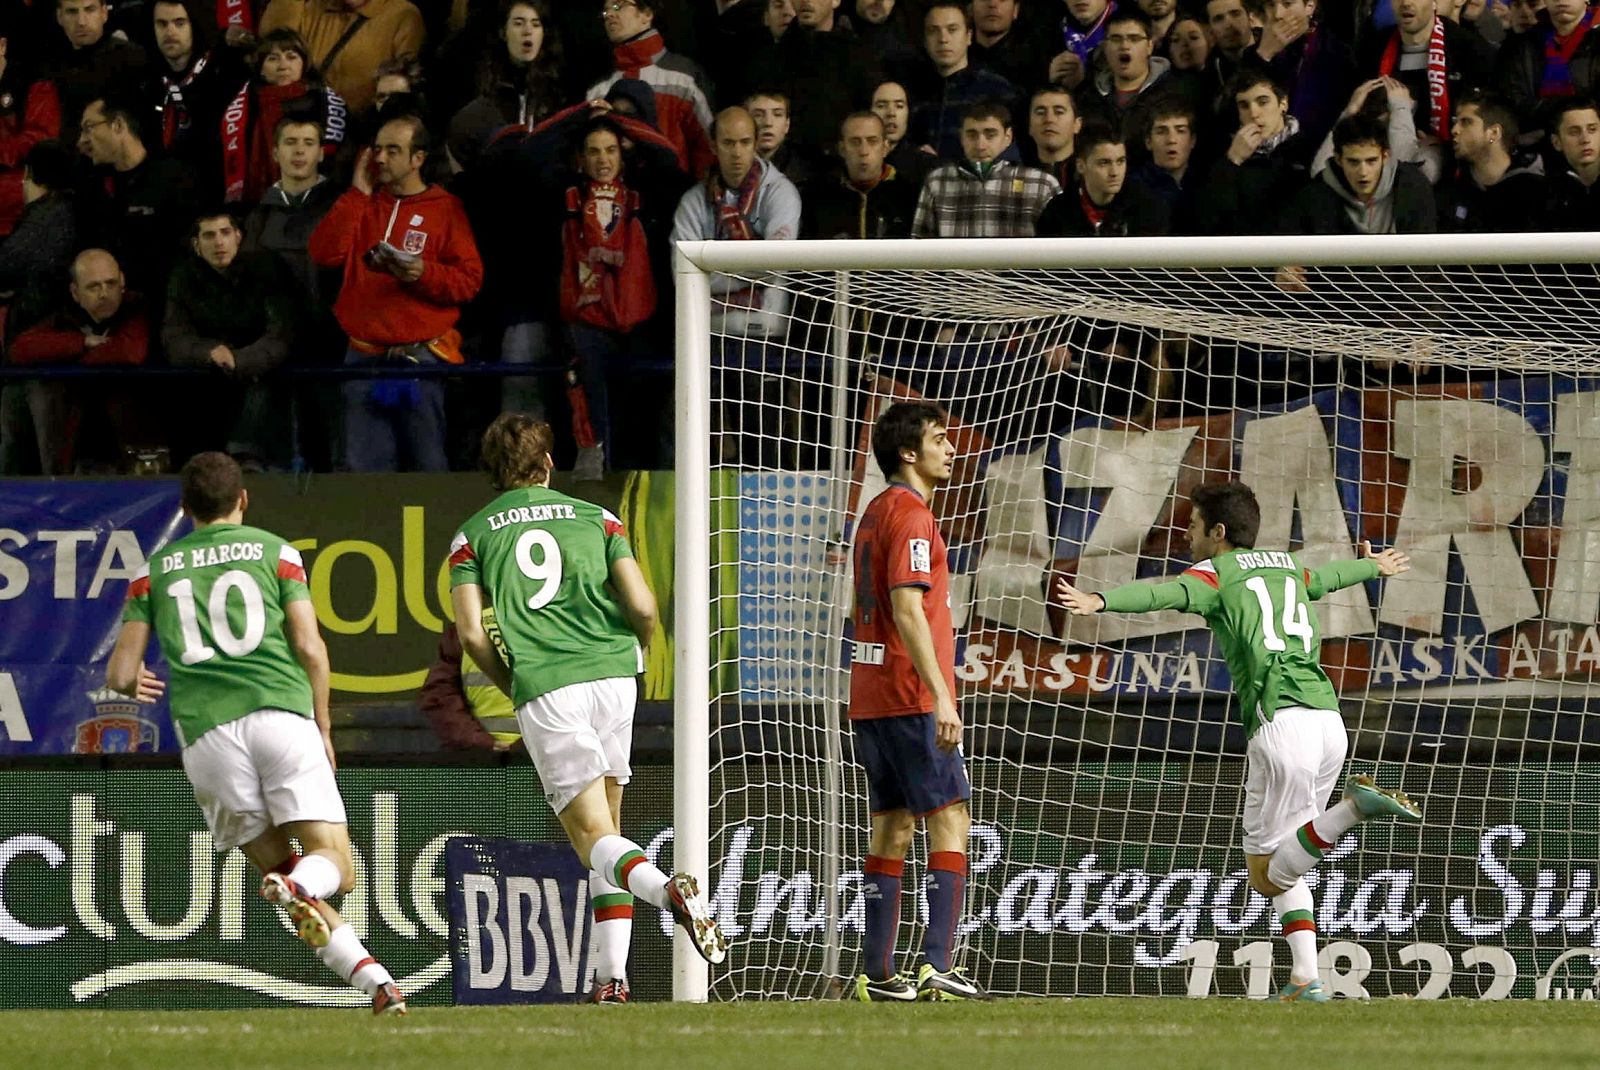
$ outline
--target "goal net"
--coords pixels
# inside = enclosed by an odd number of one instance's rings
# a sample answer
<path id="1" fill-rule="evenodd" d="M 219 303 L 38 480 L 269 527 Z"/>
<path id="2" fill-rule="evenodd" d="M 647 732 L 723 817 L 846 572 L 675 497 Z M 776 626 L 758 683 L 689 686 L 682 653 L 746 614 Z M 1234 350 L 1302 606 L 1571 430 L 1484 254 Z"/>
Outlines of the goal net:
<path id="1" fill-rule="evenodd" d="M 968 972 L 998 995 L 1265 995 L 1286 981 L 1288 957 L 1269 904 L 1246 885 L 1240 840 L 1246 746 L 1221 655 L 1200 618 L 1174 613 L 1065 619 L 1044 597 L 1056 576 L 1089 590 L 1174 576 L 1187 566 L 1188 493 L 1201 482 L 1239 479 L 1253 486 L 1264 508 L 1258 547 L 1293 550 L 1308 567 L 1357 556 L 1364 540 L 1410 553 L 1409 574 L 1344 590 L 1317 603 L 1324 665 L 1338 690 L 1351 744 L 1347 772 L 1368 772 L 1421 802 L 1422 826 L 1360 825 L 1311 872 L 1324 978 L 1340 996 L 1594 997 L 1600 942 L 1600 725 L 1591 711 L 1600 654 L 1600 368 L 1592 242 L 1543 237 L 1477 239 L 728 243 L 680 246 L 677 863 L 704 866 L 733 952 L 709 977 L 680 958 L 678 998 L 826 998 L 861 970 L 861 877 L 870 815 L 847 719 L 852 534 L 857 517 L 886 484 L 868 448 L 875 417 L 896 399 L 929 398 L 948 408 L 957 466 L 933 504 L 949 546 L 960 708 L 973 793 L 968 896 L 959 942 Z M 921 835 L 908 862 L 900 947 L 909 970 L 923 934 Z"/>

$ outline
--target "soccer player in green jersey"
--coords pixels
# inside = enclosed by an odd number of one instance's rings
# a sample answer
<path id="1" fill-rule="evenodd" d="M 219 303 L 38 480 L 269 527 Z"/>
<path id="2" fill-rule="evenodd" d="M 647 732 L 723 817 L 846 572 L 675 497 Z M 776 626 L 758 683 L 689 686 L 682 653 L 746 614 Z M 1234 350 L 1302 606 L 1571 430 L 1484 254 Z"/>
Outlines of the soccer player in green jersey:
<path id="1" fill-rule="evenodd" d="M 260 895 L 289 913 L 300 935 L 331 970 L 371 997 L 374 1014 L 406 1014 L 406 1003 L 395 982 L 326 899 L 353 887 L 354 872 L 345 811 L 335 780 L 328 705 L 330 669 L 298 550 L 277 536 L 242 523 L 249 501 L 238 464 L 224 453 L 208 452 L 191 457 L 181 472 L 181 508 L 195 522 L 193 532 L 161 548 L 131 581 L 118 640 L 108 663 L 108 686 L 143 702 L 156 702 L 166 686 L 143 662 L 153 630 L 171 672 L 170 712 L 186 772 L 219 852 L 238 846 L 263 875 Z M 306 853 L 295 856 L 289 838 L 297 839 Z"/>
<path id="2" fill-rule="evenodd" d="M 1304 569 L 1290 552 L 1254 549 L 1260 522 L 1260 507 L 1249 486 L 1237 482 L 1199 486 L 1192 494 L 1188 539 L 1194 564 L 1173 582 L 1128 584 L 1100 594 L 1080 591 L 1064 580 L 1057 581 L 1057 596 L 1072 614 L 1182 610 L 1203 616 L 1221 647 L 1237 695 L 1238 711 L 1248 740 L 1243 839 L 1251 887 L 1272 901 L 1291 953 L 1290 981 L 1278 994 L 1283 1001 L 1326 1002 L 1318 976 L 1313 896 L 1301 877 L 1354 825 L 1369 818 L 1391 817 L 1420 822 L 1420 809 L 1402 793 L 1379 788 L 1366 776 L 1350 778 L 1341 801 L 1323 810 L 1344 763 L 1348 742 L 1333 686 L 1321 667 L 1318 622 L 1308 603 L 1336 590 L 1408 570 L 1408 556 L 1392 548 L 1374 554 L 1369 543 L 1361 543 L 1364 560 L 1332 563 L 1318 570 Z"/>
<path id="3" fill-rule="evenodd" d="M 522 414 L 504 413 L 484 433 L 480 457 L 498 496 L 464 523 L 452 543 L 450 559 L 453 610 L 462 647 L 513 702 L 521 732 L 545 792 L 580 860 L 589 867 L 597 960 L 594 1002 L 627 1002 L 626 966 L 634 895 L 670 913 L 686 929 L 697 951 L 713 964 L 724 960 L 727 945 L 691 874 L 668 876 L 647 860 L 637 844 L 619 834 L 622 792 L 632 773 L 629 761 L 638 674 L 657 623 L 657 607 L 617 517 L 605 509 L 550 489 L 552 432 L 549 425 Z"/>

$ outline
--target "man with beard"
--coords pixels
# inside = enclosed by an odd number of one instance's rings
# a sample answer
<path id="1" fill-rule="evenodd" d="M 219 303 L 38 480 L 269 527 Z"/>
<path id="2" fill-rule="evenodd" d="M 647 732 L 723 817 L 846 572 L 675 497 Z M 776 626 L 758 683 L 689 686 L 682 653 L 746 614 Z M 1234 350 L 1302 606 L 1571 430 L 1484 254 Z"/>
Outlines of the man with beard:
<path id="1" fill-rule="evenodd" d="M 1436 0 L 1395 0 L 1396 30 L 1376 37 L 1359 67 L 1368 76 L 1392 77 L 1407 87 L 1414 104 L 1416 131 L 1438 143 L 1449 142 L 1451 102 L 1458 101 L 1469 91 L 1488 86 L 1492 72 L 1494 51 L 1478 34 L 1438 15 Z"/>
<path id="2" fill-rule="evenodd" d="M 147 70 L 147 56 L 141 47 L 107 32 L 109 8 L 105 0 L 56 0 L 55 15 L 64 39 L 58 42 L 54 55 L 46 59 L 45 67 L 54 79 L 60 98 L 63 125 L 60 137 L 65 145 L 77 141 L 79 119 L 89 102 L 109 92 L 118 95 L 133 91 L 144 80 Z"/>
<path id="3" fill-rule="evenodd" d="M 152 139 L 159 137 L 161 151 L 189 167 L 197 188 L 211 190 L 220 186 L 221 164 L 219 137 L 223 112 L 246 73 L 242 60 L 234 50 L 214 41 L 215 16 L 209 10 L 197 16 L 194 0 L 157 0 L 150 11 L 159 59 L 153 66 L 143 93 L 152 114 L 150 129 Z"/>
<path id="4" fill-rule="evenodd" d="M 1151 21 L 1152 38 L 1157 55 L 1167 56 L 1169 36 L 1178 19 L 1176 0 L 1138 0 L 1138 6 Z"/>
<path id="5" fill-rule="evenodd" d="M 1537 157 L 1517 152 L 1519 129 L 1517 117 L 1509 101 L 1498 95 L 1480 92 L 1470 95 L 1456 110 L 1452 123 L 1458 170 L 1454 179 L 1442 184 L 1439 193 L 1439 223 L 1442 231 L 1477 233 L 1511 233 L 1542 229 L 1547 195 L 1542 163 Z"/>
<path id="6" fill-rule="evenodd" d="M 1546 129 L 1545 111 L 1551 102 L 1566 95 L 1594 95 L 1600 66 L 1600 36 L 1591 35 L 1594 13 L 1584 0 L 1548 0 L 1546 13 L 1533 28 L 1506 41 L 1498 55 L 1496 75 L 1498 86 L 1509 98 L 1517 113 L 1519 123 L 1529 131 Z"/>

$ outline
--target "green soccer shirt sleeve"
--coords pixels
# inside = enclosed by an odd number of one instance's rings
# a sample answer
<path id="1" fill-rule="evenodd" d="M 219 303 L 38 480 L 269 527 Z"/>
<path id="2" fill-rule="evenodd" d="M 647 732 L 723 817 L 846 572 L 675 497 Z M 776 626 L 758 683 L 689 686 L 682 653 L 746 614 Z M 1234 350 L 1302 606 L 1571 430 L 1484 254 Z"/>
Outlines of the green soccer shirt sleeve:
<path id="1" fill-rule="evenodd" d="M 465 529 L 457 533 L 452 541 L 449 558 L 451 588 L 467 585 L 481 585 L 482 581 L 480 565 Z"/>
<path id="2" fill-rule="evenodd" d="M 123 622 L 135 622 L 152 623 L 151 613 L 150 598 L 151 584 L 149 563 L 145 562 L 130 582 L 121 618 Z"/>
<path id="3" fill-rule="evenodd" d="M 635 557 L 634 556 L 623 525 L 619 518 L 608 510 L 602 508 L 602 519 L 606 557 L 608 565 L 620 559 Z"/>
<path id="4" fill-rule="evenodd" d="M 1308 598 L 1317 600 L 1333 592 L 1378 578 L 1380 573 L 1377 563 L 1369 560 L 1350 560 L 1333 562 L 1318 569 L 1303 569 Z"/>
<path id="5" fill-rule="evenodd" d="M 1143 583 L 1127 584 L 1102 593 L 1106 612 L 1140 613 L 1161 610 L 1176 610 L 1206 615 L 1218 605 L 1219 595 L 1216 575 L 1207 561 L 1186 571 L 1175 580 L 1155 584 Z"/>

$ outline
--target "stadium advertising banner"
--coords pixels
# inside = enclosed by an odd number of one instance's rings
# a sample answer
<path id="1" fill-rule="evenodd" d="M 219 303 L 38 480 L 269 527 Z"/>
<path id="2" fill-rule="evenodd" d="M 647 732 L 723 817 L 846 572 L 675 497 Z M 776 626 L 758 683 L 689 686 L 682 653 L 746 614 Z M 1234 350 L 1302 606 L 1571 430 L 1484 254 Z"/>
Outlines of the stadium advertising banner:
<path id="1" fill-rule="evenodd" d="M 1136 994 L 1265 996 L 1288 966 L 1267 902 L 1247 890 L 1233 838 L 1241 763 L 1204 761 L 1183 765 L 1091 763 L 1066 776 L 1042 767 L 975 761 L 973 782 L 1060 793 L 1064 805 L 1043 811 L 1039 827 L 1003 829 L 992 822 L 996 799 L 980 786 L 970 849 L 972 879 L 963 936 L 969 967 L 994 992 L 1040 995 Z M 255 878 L 237 851 L 218 858 L 178 770 L 0 772 L 0 790 L 11 803 L 0 815 L 0 976 L 30 980 L 0 987 L 0 1007 L 225 1007 L 292 1004 L 357 1008 L 367 1001 L 331 977 L 255 892 Z M 1419 769 L 1417 785 L 1458 800 L 1455 821 L 1416 827 L 1373 825 L 1340 842 L 1312 873 L 1324 967 L 1333 990 L 1348 997 L 1595 998 L 1600 977 L 1600 889 L 1594 821 L 1600 767 L 1531 765 L 1519 771 L 1469 770 L 1440 785 Z M 418 1007 L 452 1001 L 570 999 L 585 975 L 587 884 L 568 848 L 547 847 L 560 833 L 542 805 L 531 767 L 350 769 L 339 773 L 357 851 L 357 887 L 339 906 Z M 752 813 L 723 826 L 713 845 L 712 906 L 733 942 L 729 963 L 713 972 L 714 996 L 793 990 L 793 977 L 820 970 L 829 907 L 817 858 L 794 843 L 783 815 Z M 636 768 L 624 820 L 654 862 L 671 867 L 670 769 Z M 670 921 L 644 904 L 637 907 L 630 972 L 636 998 L 665 999 L 670 991 Z M 835 891 L 844 971 L 856 970 L 863 913 L 858 863 L 846 859 Z M 913 947 L 920 904 L 909 883 L 904 905 Z M 1207 806 L 1194 806 L 1188 781 L 1218 785 Z M 737 795 L 738 783 L 719 781 L 716 796 Z M 1115 807 L 1121 819 L 1109 826 L 1099 807 Z M 1574 830 L 1575 808 L 1591 815 Z"/>
<path id="2" fill-rule="evenodd" d="M 154 549 L 191 529 L 179 510 L 176 480 L 106 481 L 0 480 L 0 745 L 0 755 L 176 751 L 164 703 L 142 707 L 104 689 L 104 665 L 116 637 L 127 583 Z M 330 651 L 334 705 L 402 701 L 414 696 L 437 652 L 439 635 L 450 617 L 446 552 L 457 525 L 492 497 L 481 475 L 406 475 L 252 476 L 248 522 L 281 534 L 304 553 L 312 598 Z M 622 515 L 646 573 L 664 608 L 663 625 L 671 635 L 672 475 L 635 472 L 622 481 L 583 485 L 582 495 Z M 670 698 L 671 644 L 654 644 L 641 698 Z"/>

